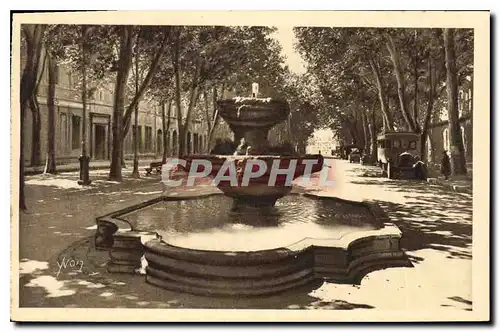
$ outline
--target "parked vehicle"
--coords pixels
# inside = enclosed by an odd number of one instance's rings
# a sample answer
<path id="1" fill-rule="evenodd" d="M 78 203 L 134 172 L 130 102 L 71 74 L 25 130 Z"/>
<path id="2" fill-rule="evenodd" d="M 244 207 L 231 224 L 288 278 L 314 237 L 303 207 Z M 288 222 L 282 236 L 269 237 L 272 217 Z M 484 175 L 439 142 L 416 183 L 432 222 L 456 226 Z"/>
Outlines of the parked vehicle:
<path id="1" fill-rule="evenodd" d="M 347 160 L 349 159 L 349 156 L 351 152 L 355 149 L 357 149 L 360 153 L 361 154 L 363 153 L 363 149 L 361 146 L 354 144 L 348 144 L 350 145 L 345 145 L 340 147 L 341 158 Z"/>
<path id="2" fill-rule="evenodd" d="M 360 163 L 361 159 L 361 153 L 359 149 L 355 148 L 353 149 L 352 149 L 348 157 L 349 162 L 352 163 Z"/>
<path id="3" fill-rule="evenodd" d="M 417 178 L 425 181 L 427 175 L 426 166 L 420 159 L 420 134 L 411 132 L 386 132 L 378 136 L 377 141 L 378 142 L 377 155 L 378 163 L 387 177 L 391 179 L 396 178 Z"/>

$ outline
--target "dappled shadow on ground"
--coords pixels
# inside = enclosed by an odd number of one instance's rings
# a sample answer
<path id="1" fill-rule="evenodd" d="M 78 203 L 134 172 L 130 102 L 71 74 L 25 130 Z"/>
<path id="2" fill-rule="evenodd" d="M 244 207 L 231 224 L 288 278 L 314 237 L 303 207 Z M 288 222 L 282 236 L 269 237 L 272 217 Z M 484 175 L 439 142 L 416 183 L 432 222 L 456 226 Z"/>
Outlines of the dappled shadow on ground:
<path id="1" fill-rule="evenodd" d="M 421 203 L 409 204 L 397 204 L 381 201 L 377 201 L 389 214 L 393 222 L 400 228 L 403 233 L 401 244 L 404 250 L 409 251 L 413 251 L 428 248 L 448 253 L 447 258 L 461 258 L 472 259 L 471 249 L 472 239 L 472 224 L 456 216 L 439 203 L 430 199 L 423 199 Z M 410 259 L 415 263 L 419 263 L 420 259 L 409 254 Z"/>
<path id="2" fill-rule="evenodd" d="M 143 176 L 140 178 L 132 178 L 130 175 L 130 171 L 123 171 L 123 183 L 108 180 L 109 171 L 101 170 L 94 170 L 90 172 L 91 185 L 82 186 L 77 183 L 80 175 L 76 172 L 62 172 L 54 175 L 52 174 L 43 174 L 27 176 L 25 179 L 26 187 L 34 187 L 38 189 L 46 189 L 50 190 L 55 194 L 59 193 L 66 194 L 79 193 L 79 194 L 96 191 L 99 191 L 113 188 L 116 184 L 138 184 L 151 181 L 160 182 L 160 178 L 151 176 Z M 27 197 L 30 197 L 28 193 Z"/>
<path id="3" fill-rule="evenodd" d="M 428 248 L 448 253 L 447 258 L 460 258 L 471 259 L 472 231 L 472 195 L 453 192 L 436 185 L 431 185 L 425 182 L 409 180 L 355 180 L 351 183 L 363 185 L 383 186 L 400 196 L 402 203 L 386 200 L 382 197 L 373 201 L 379 204 L 388 214 L 393 222 L 400 228 L 403 233 L 401 244 L 406 251 L 411 251 Z M 420 258 L 409 256 L 417 264 Z"/>
<path id="4" fill-rule="evenodd" d="M 381 169 L 377 167 L 373 166 L 369 166 L 365 165 L 364 167 L 359 167 L 346 170 L 346 173 L 351 176 L 359 177 L 364 178 L 384 178 L 384 176 Z"/>
<path id="5" fill-rule="evenodd" d="M 351 303 L 345 300 L 336 299 L 331 301 L 310 295 L 322 285 L 323 281 L 317 281 L 293 290 L 263 297 L 209 297 L 173 292 L 147 284 L 143 275 L 117 274 L 111 274 L 106 271 L 105 265 L 109 258 L 108 252 L 95 250 L 90 237 L 76 242 L 65 250 L 52 262 L 23 262 L 25 267 L 20 279 L 20 307 L 54 307 L 133 308 L 217 308 L 240 309 L 322 309 L 341 310 L 364 309 L 370 309 L 374 306 L 361 303 Z M 61 267 L 63 261 L 83 262 L 80 265 Z"/>
<path id="6" fill-rule="evenodd" d="M 172 292 L 149 285 L 142 275 L 108 274 L 105 265 L 109 258 L 108 253 L 94 250 L 91 238 L 83 238 L 94 233 L 88 227 L 95 224 L 96 217 L 155 196 L 163 187 L 158 178 L 148 178 L 137 181 L 127 179 L 123 184 L 90 189 L 84 193 L 71 189 L 54 188 L 50 186 L 27 185 L 28 203 L 34 209 L 22 217 L 20 254 L 24 268 L 20 278 L 20 304 L 24 307 L 137 308 L 228 308 L 251 309 L 329 309 L 336 310 L 369 309 L 385 305 L 384 296 L 393 296 L 407 291 L 409 299 L 399 299 L 395 307 L 404 307 L 406 301 L 411 301 L 417 292 L 405 283 L 401 282 L 404 288 L 396 289 L 394 276 L 389 269 L 379 272 L 384 274 L 385 285 L 379 282 L 357 288 L 347 284 L 348 289 L 340 296 L 339 289 L 347 289 L 328 282 L 309 285 L 288 292 L 260 298 L 212 298 Z M 394 223 L 403 231 L 402 245 L 418 270 L 431 260 L 418 250 L 423 249 L 445 255 L 454 262 L 469 261 L 471 257 L 472 215 L 472 195 L 454 193 L 433 185 L 417 181 L 401 180 L 395 181 L 373 176 L 359 176 L 348 182 L 358 184 L 351 190 L 362 195 L 367 188 L 375 189 L 372 198 L 386 210 Z M 438 306 L 471 309 L 466 290 L 461 294 L 459 286 L 434 298 Z M 64 259 L 76 262 L 83 262 L 81 271 L 77 265 L 59 269 Z M 438 282 L 429 284 L 428 291 L 434 293 L 443 285 Z M 383 288 L 383 292 L 378 301 L 370 296 L 378 288 Z M 421 274 L 441 273 L 432 266 Z M 38 237 L 40 230 L 57 236 Z M 426 278 L 414 278 L 412 283 L 427 282 Z M 402 280 L 407 281 L 408 272 L 404 270 Z M 325 292 L 316 291 L 321 284 Z M 71 181 L 76 181 L 77 175 L 72 175 Z M 456 273 L 470 273 L 463 269 Z M 372 274 L 364 278 L 366 284 Z M 44 239 L 51 239 L 48 246 Z M 355 290 L 361 293 L 355 297 Z"/>

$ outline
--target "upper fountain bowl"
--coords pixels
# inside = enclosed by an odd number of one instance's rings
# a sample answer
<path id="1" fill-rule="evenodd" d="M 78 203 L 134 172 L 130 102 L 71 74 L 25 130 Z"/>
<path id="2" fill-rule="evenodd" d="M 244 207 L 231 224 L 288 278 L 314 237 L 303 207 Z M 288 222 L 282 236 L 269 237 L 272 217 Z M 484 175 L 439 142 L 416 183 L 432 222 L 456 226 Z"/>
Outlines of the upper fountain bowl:
<path id="1" fill-rule="evenodd" d="M 235 97 L 230 99 L 217 101 L 220 115 L 232 128 L 238 127 L 255 128 L 269 128 L 287 119 L 290 112 L 289 104 L 283 100 L 271 98 L 236 97 Z"/>

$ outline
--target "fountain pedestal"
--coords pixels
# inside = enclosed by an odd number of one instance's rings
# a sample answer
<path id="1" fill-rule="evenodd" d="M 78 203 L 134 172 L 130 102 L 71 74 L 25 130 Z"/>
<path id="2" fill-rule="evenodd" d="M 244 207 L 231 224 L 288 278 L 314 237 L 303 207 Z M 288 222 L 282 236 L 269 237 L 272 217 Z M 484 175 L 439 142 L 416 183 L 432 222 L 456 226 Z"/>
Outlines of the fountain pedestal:
<path id="1" fill-rule="evenodd" d="M 219 155 L 215 156 L 194 156 L 186 158 L 187 162 L 186 169 L 190 169 L 192 160 L 202 158 L 210 161 L 212 165 L 212 171 L 210 175 L 215 178 L 219 175 L 219 170 L 225 162 L 235 162 L 235 167 L 238 173 L 238 183 L 236 187 L 228 181 L 218 182 L 218 187 L 225 195 L 234 198 L 234 207 L 253 206 L 274 206 L 276 200 L 289 194 L 292 188 L 292 180 L 305 174 L 306 170 L 304 161 L 312 158 L 315 162 L 311 173 L 321 171 L 323 164 L 323 157 L 319 155 L 299 156 L 293 151 L 283 151 L 271 149 L 268 139 L 268 132 L 275 125 L 287 119 L 290 111 L 287 101 L 269 98 L 251 98 L 235 97 L 235 98 L 218 101 L 219 114 L 230 127 L 234 133 L 237 143 L 243 139 L 245 144 L 249 146 L 246 155 L 232 156 Z M 247 185 L 243 185 L 240 180 L 245 176 L 246 164 L 251 159 L 262 161 L 266 164 L 266 172 L 258 178 L 252 178 Z M 291 171 L 293 176 L 286 182 L 286 176 L 277 175 L 275 183 L 269 184 L 272 168 L 287 169 L 293 167 Z M 293 160 L 296 166 L 292 165 Z M 287 156 L 283 156 L 286 152 Z"/>

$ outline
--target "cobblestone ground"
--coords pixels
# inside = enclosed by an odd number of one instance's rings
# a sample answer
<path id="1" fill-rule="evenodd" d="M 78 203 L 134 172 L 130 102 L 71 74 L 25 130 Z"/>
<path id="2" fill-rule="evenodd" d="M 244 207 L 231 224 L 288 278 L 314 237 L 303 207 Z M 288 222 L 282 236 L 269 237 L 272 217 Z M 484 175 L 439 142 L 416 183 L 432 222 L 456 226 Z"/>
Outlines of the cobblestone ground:
<path id="1" fill-rule="evenodd" d="M 106 181 L 107 171 L 92 171 L 93 186 L 81 189 L 76 183 L 78 173 L 65 173 L 55 176 L 28 176 L 26 188 L 28 211 L 20 215 L 20 307 L 165 308 L 258 308 L 281 309 L 349 309 L 372 310 L 380 309 L 403 310 L 472 310 L 471 290 L 472 196 L 443 189 L 439 186 L 417 181 L 384 179 L 376 168 L 351 164 L 336 160 L 331 171 L 335 174 L 335 186 L 327 188 L 314 188 L 322 195 L 331 195 L 354 200 L 366 199 L 376 201 L 387 211 L 392 220 L 403 232 L 402 245 L 414 266 L 410 268 L 392 268 L 367 274 L 360 285 L 340 285 L 326 282 L 270 297 L 254 299 L 220 298 L 209 298 L 171 292 L 145 284 L 143 275 L 107 274 L 104 265 L 107 260 L 106 253 L 92 249 L 92 236 L 95 231 L 95 218 L 115 210 L 155 197 L 164 191 L 158 176 L 131 180 L 128 171 L 122 184 Z"/>

